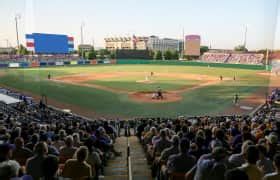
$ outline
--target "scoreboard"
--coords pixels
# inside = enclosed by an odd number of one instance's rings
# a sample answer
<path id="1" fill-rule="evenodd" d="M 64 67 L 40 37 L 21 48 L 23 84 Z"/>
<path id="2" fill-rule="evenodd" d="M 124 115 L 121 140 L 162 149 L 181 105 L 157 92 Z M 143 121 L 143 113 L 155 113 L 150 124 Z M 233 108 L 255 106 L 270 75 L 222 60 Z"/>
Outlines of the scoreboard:
<path id="1" fill-rule="evenodd" d="M 70 37 L 66 35 L 56 34 L 35 33 L 34 33 L 30 34 L 26 34 L 26 44 L 28 51 L 31 51 L 37 54 L 67 54 L 73 51 L 74 45 L 73 40 L 75 39 L 72 37 Z"/>

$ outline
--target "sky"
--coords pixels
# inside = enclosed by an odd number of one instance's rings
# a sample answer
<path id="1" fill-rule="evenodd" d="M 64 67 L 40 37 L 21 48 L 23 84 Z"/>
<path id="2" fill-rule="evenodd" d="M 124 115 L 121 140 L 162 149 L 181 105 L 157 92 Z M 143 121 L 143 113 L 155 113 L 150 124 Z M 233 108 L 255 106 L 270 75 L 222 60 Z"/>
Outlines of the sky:
<path id="1" fill-rule="evenodd" d="M 25 44 L 25 34 L 34 32 L 47 33 L 66 34 L 74 37 L 76 45 L 80 43 L 80 34 L 81 24 L 84 24 L 84 42 L 93 44 L 97 47 L 104 47 L 104 37 L 134 35 L 145 36 L 156 35 L 160 37 L 177 38 L 182 38 L 184 29 L 185 34 L 197 34 L 201 36 L 202 41 L 202 45 L 211 45 L 211 48 L 230 49 L 244 42 L 245 27 L 247 26 L 247 45 L 248 49 L 252 50 L 268 48 L 271 49 L 280 49 L 280 0 L 0 0 L 0 46 L 6 46 L 7 39 L 12 46 L 16 46 L 15 14 L 20 14 L 19 25 L 19 35 L 20 43 Z"/>

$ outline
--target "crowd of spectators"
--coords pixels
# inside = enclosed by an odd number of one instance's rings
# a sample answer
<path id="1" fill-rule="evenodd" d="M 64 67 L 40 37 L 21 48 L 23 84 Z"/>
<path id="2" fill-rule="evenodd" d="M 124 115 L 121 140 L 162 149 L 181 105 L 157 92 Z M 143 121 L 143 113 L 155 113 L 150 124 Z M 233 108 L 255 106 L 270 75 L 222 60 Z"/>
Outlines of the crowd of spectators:
<path id="1" fill-rule="evenodd" d="M 116 121 L 98 120 L 89 120 L 83 117 L 65 112 L 45 105 L 42 101 L 38 104 L 32 101 L 23 100 L 22 102 L 10 105 L 0 104 L 0 179 L 4 180 L 12 178 L 35 179 L 56 179 L 60 178 L 83 179 L 96 179 L 103 174 L 103 168 L 106 164 L 108 159 L 113 156 L 119 156 L 122 154 L 114 149 L 114 141 L 118 134 L 119 125 Z"/>
<path id="2" fill-rule="evenodd" d="M 264 55 L 262 54 L 231 54 L 228 59 L 227 62 L 233 64 L 249 64 L 262 65 L 263 63 Z"/>
<path id="3" fill-rule="evenodd" d="M 208 180 L 229 180 L 233 179 L 244 180 L 259 180 L 263 179 L 268 180 L 280 179 L 280 118 L 276 115 L 280 112 L 280 108 L 274 103 L 274 97 L 264 105 L 260 109 L 251 116 L 226 116 L 212 117 L 208 116 L 188 118 L 166 119 L 155 118 L 147 119 L 140 119 L 136 121 L 137 127 L 137 135 L 145 150 L 147 158 L 152 167 L 152 176 L 161 179 L 167 179 Z M 280 96 L 280 91 L 277 89 L 272 92 L 273 96 Z"/>
<path id="4" fill-rule="evenodd" d="M 229 58 L 230 54 L 228 53 L 204 53 L 202 56 L 202 61 L 206 62 L 215 63 L 225 63 L 228 58 Z"/>
<path id="5" fill-rule="evenodd" d="M 0 179 L 20 178 L 25 179 L 59 179 L 63 178 L 80 179 L 96 179 L 104 173 L 103 169 L 110 157 L 122 155 L 114 147 L 114 140 L 119 134 L 120 126 L 127 128 L 132 127 L 136 129 L 136 134 L 143 146 L 152 169 L 152 176 L 161 179 L 170 179 L 205 180 L 230 180 L 238 178 L 242 180 L 269 180 L 280 179 L 280 122 L 277 116 L 280 108 L 275 103 L 280 95 L 280 89 L 275 89 L 268 98 L 267 102 L 252 116 L 245 115 L 239 116 L 232 115 L 228 116 L 213 116 L 166 118 L 150 118 L 136 119 L 127 123 L 120 121 L 111 121 L 103 119 L 92 120 L 47 106 L 41 101 L 37 103 L 25 96 L 1 88 L 1 92 L 23 100 L 19 103 L 10 105 L 0 104 Z"/>
<path id="6" fill-rule="evenodd" d="M 240 64 L 251 64 L 262 65 L 263 63 L 264 56 L 263 54 L 249 53 L 204 53 L 201 58 L 202 58 L 202 61 L 207 62 L 221 63 Z"/>

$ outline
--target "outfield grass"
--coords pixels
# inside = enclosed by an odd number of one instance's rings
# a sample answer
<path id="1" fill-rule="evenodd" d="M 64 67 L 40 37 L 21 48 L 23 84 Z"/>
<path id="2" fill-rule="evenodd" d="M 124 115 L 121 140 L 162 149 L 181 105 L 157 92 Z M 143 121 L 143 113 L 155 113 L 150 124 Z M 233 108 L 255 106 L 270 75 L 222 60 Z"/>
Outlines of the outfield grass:
<path id="1" fill-rule="evenodd" d="M 257 70 L 250 70 L 225 68 L 199 67 L 168 65 L 99 65 L 97 66 L 75 67 L 34 68 L 36 69 L 9 69 L 1 70 L 0 73 L 3 74 L 0 79 L 0 84 L 21 90 L 27 91 L 38 95 L 47 94 L 49 98 L 65 103 L 81 107 L 86 110 L 93 111 L 100 115 L 109 115 L 125 117 L 146 116 L 166 116 L 189 115 L 215 114 L 224 112 L 227 109 L 232 106 L 232 100 L 235 93 L 239 93 L 241 98 L 245 98 L 262 89 L 267 88 L 269 81 L 269 77 L 263 76 L 256 76 Z M 167 103 L 143 103 L 132 101 L 126 93 L 114 93 L 94 88 L 55 82 L 46 80 L 48 73 L 51 73 L 53 77 L 81 73 L 100 73 L 123 72 L 152 72 L 172 73 L 202 74 L 220 77 L 220 75 L 231 78 L 234 76 L 243 80 L 233 81 L 226 81 L 217 85 L 213 85 L 182 93 L 183 101 Z M 185 86 L 191 87 L 200 82 L 195 80 L 183 80 L 179 78 L 162 78 L 157 79 L 155 84 L 145 84 L 135 82 L 145 77 L 133 76 L 125 78 L 115 78 L 100 80 L 96 80 L 88 82 L 114 88 L 119 88 L 131 91 L 150 90 L 158 86 L 166 90 L 173 90 Z"/>

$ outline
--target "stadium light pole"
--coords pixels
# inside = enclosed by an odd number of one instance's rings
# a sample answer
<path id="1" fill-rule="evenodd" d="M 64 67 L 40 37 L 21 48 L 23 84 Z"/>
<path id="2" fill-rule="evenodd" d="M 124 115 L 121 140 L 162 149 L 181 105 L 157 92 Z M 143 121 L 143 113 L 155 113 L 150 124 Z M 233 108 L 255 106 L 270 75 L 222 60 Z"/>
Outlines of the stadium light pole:
<path id="1" fill-rule="evenodd" d="M 245 26 L 244 37 L 244 44 L 243 44 L 246 49 L 247 41 L 247 25 Z"/>
<path id="2" fill-rule="evenodd" d="M 182 44 L 181 57 L 182 61 L 184 58 L 185 44 L 185 32 L 183 27 L 182 32 L 182 37 L 183 35 L 182 40 Z"/>
<path id="3" fill-rule="evenodd" d="M 81 24 L 80 30 L 81 32 L 81 44 L 80 45 L 84 44 L 83 33 L 83 29 L 85 25 L 83 21 Z M 84 58 L 83 47 L 81 50 L 81 54 L 82 58 Z M 82 47 L 81 45 L 80 47 Z"/>
<path id="4" fill-rule="evenodd" d="M 82 21 L 81 28 L 81 44 L 85 43 L 84 42 L 83 35 L 83 29 L 85 25 L 84 21 L 83 23 Z"/>
<path id="5" fill-rule="evenodd" d="M 18 54 L 19 52 L 19 40 L 18 27 L 18 22 L 20 18 L 20 16 L 18 13 L 15 17 L 15 21 L 16 25 L 15 23 L 16 27 L 16 30 L 17 42 Z"/>

